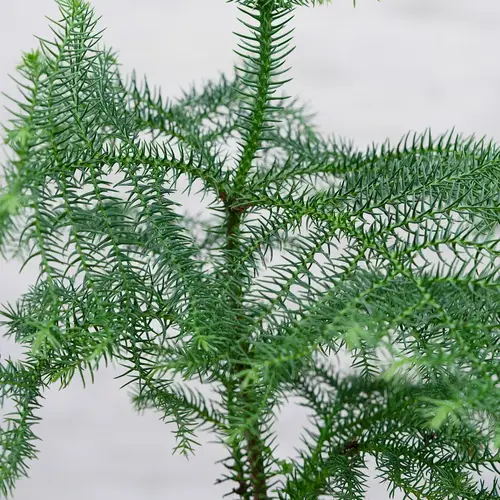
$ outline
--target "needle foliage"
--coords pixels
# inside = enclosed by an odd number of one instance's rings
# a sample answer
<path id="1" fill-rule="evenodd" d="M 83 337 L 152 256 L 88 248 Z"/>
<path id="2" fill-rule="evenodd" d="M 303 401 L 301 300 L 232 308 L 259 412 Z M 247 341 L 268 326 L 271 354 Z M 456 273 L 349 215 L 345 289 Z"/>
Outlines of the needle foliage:
<path id="1" fill-rule="evenodd" d="M 39 261 L 39 279 L 17 303 L 3 306 L 0 319 L 8 335 L 25 349 L 22 360 L 2 359 L 0 366 L 0 403 L 8 401 L 14 409 L 3 421 L 0 437 L 0 492 L 7 497 L 37 454 L 35 428 L 44 391 L 53 383 L 65 388 L 76 375 L 87 381 L 102 364 L 120 365 L 136 409 L 154 409 L 175 428 L 178 452 L 188 455 L 196 448 L 197 430 L 209 430 L 227 451 L 222 478 L 229 497 L 246 500 L 365 499 L 370 462 L 391 496 L 397 491 L 412 499 L 498 499 L 498 483 L 481 481 L 481 473 L 499 471 L 500 421 L 500 288 L 499 284 L 500 148 L 492 142 L 450 134 L 434 137 L 429 132 L 364 150 L 319 134 L 305 109 L 282 92 L 290 76 L 286 57 L 291 53 L 294 9 L 325 2 L 310 0 L 240 0 L 235 73 L 186 92 L 179 99 L 166 99 L 146 82 L 120 75 L 116 54 L 101 45 L 101 31 L 91 5 L 81 0 L 58 0 L 60 19 L 52 22 L 53 39 L 40 39 L 39 48 L 24 55 L 16 76 L 21 96 L 13 102 L 4 140 L 12 153 L 4 166 L 6 183 L 0 195 L 0 247 L 4 256 Z M 276 423 L 282 404 L 294 396 L 311 412 L 298 455 L 285 460 L 277 458 Z M 188 217 L 173 197 L 187 188 L 201 194 L 207 206 L 203 217 Z M 350 371 L 342 372 L 334 362 L 336 353 L 351 357 Z M 210 395 L 188 382 L 210 387 Z"/>

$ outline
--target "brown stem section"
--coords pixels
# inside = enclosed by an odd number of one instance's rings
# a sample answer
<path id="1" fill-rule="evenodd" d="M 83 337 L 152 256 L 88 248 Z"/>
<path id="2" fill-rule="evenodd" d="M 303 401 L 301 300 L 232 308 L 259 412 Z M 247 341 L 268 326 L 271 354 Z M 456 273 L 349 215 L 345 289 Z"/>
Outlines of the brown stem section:
<path id="1" fill-rule="evenodd" d="M 253 488 L 253 500 L 267 500 L 267 492 L 266 475 L 263 451 L 263 443 L 258 435 L 250 434 L 247 439 L 248 443 L 248 457 L 250 464 L 251 476 L 251 480 Z"/>
<path id="2" fill-rule="evenodd" d="M 264 454 L 264 445 L 259 434 L 259 426 L 257 424 L 255 428 L 249 429 L 245 434 L 244 438 L 246 442 L 248 466 L 250 474 L 248 480 L 250 484 L 251 491 L 247 491 L 247 482 L 241 476 L 237 477 L 239 485 L 237 492 L 243 498 L 251 498 L 255 500 L 268 500 Z M 228 216 L 226 230 L 227 241 L 226 248 L 228 252 L 228 270 L 235 273 L 227 278 L 232 281 L 231 298 L 232 305 L 239 316 L 241 305 L 242 291 L 241 280 L 237 277 L 238 272 L 237 268 L 238 262 L 236 258 L 239 247 L 238 237 L 242 213 L 227 207 Z M 252 409 L 252 387 L 250 386 L 244 389 L 234 388 L 236 397 L 241 401 L 241 411 L 245 414 L 250 413 Z M 235 333 L 239 338 L 240 353 L 249 356 L 249 344 L 244 332 L 239 332 L 237 328 Z M 245 365 L 236 363 L 231 373 L 235 375 L 245 369 Z"/>

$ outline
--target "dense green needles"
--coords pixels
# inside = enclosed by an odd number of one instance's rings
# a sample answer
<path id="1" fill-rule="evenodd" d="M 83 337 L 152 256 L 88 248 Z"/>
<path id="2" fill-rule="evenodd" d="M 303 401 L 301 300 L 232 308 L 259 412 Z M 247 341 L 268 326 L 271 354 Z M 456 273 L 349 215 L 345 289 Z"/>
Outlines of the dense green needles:
<path id="1" fill-rule="evenodd" d="M 8 496 L 36 454 L 34 428 L 44 389 L 51 384 L 67 385 L 77 373 L 84 381 L 109 359 L 120 365 L 137 409 L 153 408 L 176 427 L 177 451 L 188 455 L 195 448 L 197 429 L 210 429 L 227 451 L 224 477 L 228 496 L 247 500 L 284 499 L 365 499 L 368 458 L 375 458 L 377 473 L 391 494 L 398 489 L 411 499 L 498 499 L 499 485 L 481 482 L 479 474 L 499 470 L 500 422 L 500 288 L 499 284 L 500 148 L 494 144 L 455 136 L 407 136 L 395 147 L 388 144 L 364 152 L 318 134 L 304 110 L 282 92 L 290 74 L 286 59 L 292 48 L 292 15 L 296 7 L 315 4 L 313 0 L 238 0 L 241 20 L 235 74 L 184 94 L 179 100 L 166 100 L 144 83 L 119 75 L 115 53 L 102 48 L 98 23 L 89 4 L 79 0 L 58 0 L 62 20 L 51 22 L 54 40 L 40 40 L 40 48 L 24 55 L 18 79 L 21 101 L 14 101 L 5 135 L 11 154 L 5 166 L 6 186 L 0 194 L 0 247 L 3 255 L 41 262 L 38 282 L 14 305 L 4 306 L 1 315 L 8 334 L 26 349 L 22 360 L 3 359 L 0 365 L 0 401 L 16 406 L 3 423 L 0 438 L 0 493 Z M 275 424 L 280 405 L 290 396 L 299 397 L 312 415 L 299 456 L 285 461 L 277 459 Z M 201 192 L 209 206 L 204 219 L 194 220 L 182 214 L 171 195 L 185 186 Z M 338 352 L 350 352 L 351 374 L 341 376 L 332 361 Z M 185 384 L 191 379 L 211 386 L 213 399 Z"/>

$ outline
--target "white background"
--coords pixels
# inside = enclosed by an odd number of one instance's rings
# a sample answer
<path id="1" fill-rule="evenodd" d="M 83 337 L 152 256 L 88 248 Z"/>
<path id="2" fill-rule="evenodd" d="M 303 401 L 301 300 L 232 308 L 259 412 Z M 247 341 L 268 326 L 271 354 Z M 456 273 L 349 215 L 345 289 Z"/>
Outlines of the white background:
<path id="1" fill-rule="evenodd" d="M 298 94 L 318 113 L 317 122 L 323 131 L 352 139 L 360 146 L 387 139 L 396 140 L 408 130 L 422 131 L 430 125 L 436 134 L 454 127 L 460 132 L 499 139 L 500 133 L 500 2 L 496 0 L 382 0 L 359 0 L 355 11 L 349 0 L 334 0 L 333 5 L 315 9 L 298 9 L 295 17 L 297 50 L 291 56 L 294 80 L 288 85 L 289 94 Z M 31 463 L 31 478 L 19 482 L 14 500 L 111 500 L 220 499 L 225 490 L 212 486 L 221 469 L 212 462 L 224 456 L 216 445 L 205 444 L 191 460 L 171 456 L 172 434 L 153 412 L 140 417 L 131 409 L 126 391 L 118 391 L 122 381 L 113 379 L 117 372 L 112 369 L 100 371 L 95 384 L 84 390 L 77 379 L 66 391 L 48 391 L 37 432 L 42 439 L 40 459 Z M 235 38 L 232 31 L 238 28 L 235 5 L 219 0 L 92 0 L 102 18 L 101 27 L 108 26 L 103 41 L 119 50 L 123 73 L 136 69 L 139 76 L 146 74 L 152 84 L 162 85 L 164 95 L 179 95 L 179 89 L 231 69 Z M 7 77 L 20 61 L 21 50 L 29 50 L 37 44 L 32 35 L 50 36 L 44 15 L 58 18 L 53 0 L 0 1 L 0 90 L 14 94 L 14 85 Z M 0 303 L 17 299 L 34 279 L 36 265 L 18 275 L 19 264 L 0 262 Z M 281 454 L 292 452 L 303 413 L 295 407 L 288 407 L 280 424 Z M 384 488 L 372 481 L 368 499 L 375 500 L 388 498 Z M 14 351 L 5 340 L 0 340 L 2 356 Z M 0 122 L 4 123 L 8 115 L 2 108 Z M 7 105 L 7 99 L 1 96 L 0 104 Z"/>

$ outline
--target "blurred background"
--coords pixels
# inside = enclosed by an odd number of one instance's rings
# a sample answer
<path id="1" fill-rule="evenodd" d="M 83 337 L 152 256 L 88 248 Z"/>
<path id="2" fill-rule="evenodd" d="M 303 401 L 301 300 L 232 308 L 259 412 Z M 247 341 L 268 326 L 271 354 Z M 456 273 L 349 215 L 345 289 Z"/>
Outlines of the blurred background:
<path id="1" fill-rule="evenodd" d="M 500 2 L 493 0 L 358 0 L 355 10 L 351 0 L 336 0 L 328 7 L 296 9 L 296 50 L 290 57 L 294 79 L 287 87 L 289 95 L 299 95 L 317 115 L 316 122 L 322 131 L 353 140 L 360 147 L 388 139 L 396 141 L 409 130 L 423 131 L 430 126 L 435 134 L 454 128 L 461 133 L 500 138 L 500 67 L 497 60 L 500 43 Z M 140 416 L 132 410 L 126 390 L 118 391 L 124 380 L 115 380 L 116 368 L 101 369 L 94 383 L 84 390 L 76 376 L 69 389 L 47 391 L 38 431 L 40 459 L 31 463 L 30 478 L 20 481 L 13 500 L 110 500 L 221 499 L 226 489 L 212 485 L 222 471 L 215 461 L 224 457 L 224 452 L 202 434 L 197 455 L 189 460 L 170 454 L 174 443 L 171 427 L 163 424 L 153 412 Z M 91 0 L 106 29 L 103 42 L 119 51 L 123 74 L 135 68 L 139 77 L 147 74 L 150 84 L 161 85 L 164 96 L 178 96 L 181 89 L 231 71 L 236 37 L 231 33 L 238 28 L 236 6 L 219 0 Z M 34 35 L 50 37 L 46 16 L 59 18 L 54 0 L 25 0 L 21 2 L 0 1 L 0 91 L 15 96 L 15 85 L 6 74 L 13 74 L 23 51 L 36 47 Z M 12 302 L 24 292 L 37 274 L 35 263 L 19 274 L 20 263 L 0 261 L 0 303 Z M 299 443 L 300 426 L 304 423 L 304 412 L 292 404 L 285 408 L 279 425 L 280 455 L 290 455 Z M 371 479 L 368 500 L 388 499 L 384 486 Z M 3 358 L 17 350 L 4 339 L 0 339 L 0 352 Z M 0 123 L 7 121 L 7 111 L 1 108 Z M 0 95 L 0 105 L 8 105 L 7 99 Z"/>

